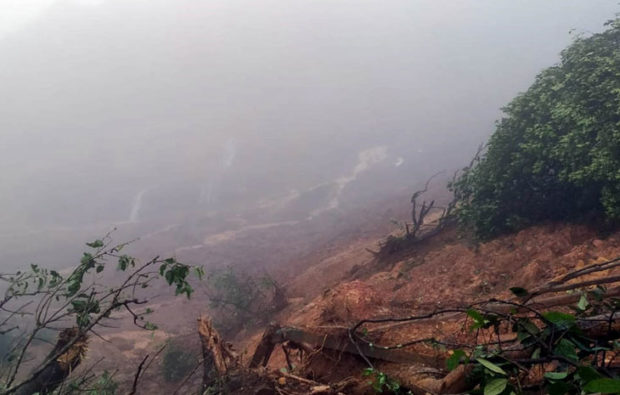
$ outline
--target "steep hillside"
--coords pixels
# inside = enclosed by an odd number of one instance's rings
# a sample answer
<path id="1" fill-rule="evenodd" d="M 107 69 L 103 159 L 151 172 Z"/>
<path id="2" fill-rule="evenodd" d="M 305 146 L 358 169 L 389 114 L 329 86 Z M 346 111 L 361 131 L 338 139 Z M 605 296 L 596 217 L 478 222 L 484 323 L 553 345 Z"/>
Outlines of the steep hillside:
<path id="1" fill-rule="evenodd" d="M 311 299 L 300 316 L 297 311 L 291 311 L 286 319 L 295 324 L 316 325 L 331 323 L 349 324 L 357 320 L 375 317 L 385 314 L 409 314 L 415 311 L 427 311 L 443 305 L 462 305 L 493 296 L 502 297 L 510 294 L 509 287 L 535 288 L 569 271 L 596 262 L 620 256 L 620 232 L 616 232 L 603 239 L 593 230 L 585 226 L 566 224 L 548 224 L 528 228 L 516 234 L 505 236 L 476 246 L 460 238 L 455 228 L 448 229 L 438 236 L 397 255 L 376 259 L 366 248 L 375 248 L 375 243 L 363 246 L 355 245 L 325 260 L 301 274 L 291 286 L 292 291 L 302 292 L 306 289 L 305 297 Z M 324 284 L 321 288 L 312 284 Z M 335 309 L 338 313 L 328 314 Z"/>
<path id="2" fill-rule="evenodd" d="M 398 255 L 378 258 L 368 250 L 376 248 L 377 241 L 370 243 L 354 243 L 309 268 L 289 284 L 290 306 L 276 318 L 281 325 L 305 328 L 310 332 L 327 333 L 338 328 L 347 328 L 361 320 L 374 318 L 401 317 L 432 312 L 447 306 L 457 307 L 492 298 L 511 298 L 510 287 L 538 288 L 564 274 L 620 255 L 620 231 L 603 238 L 595 231 L 585 226 L 565 224 L 546 224 L 526 229 L 516 234 L 504 236 L 490 242 L 474 245 L 460 238 L 455 228 L 447 229 L 439 235 Z M 463 323 L 447 319 L 409 325 L 388 326 L 377 339 L 381 344 L 395 344 L 426 336 L 457 341 Z M 342 363 L 324 360 L 313 368 L 313 379 L 334 382 L 352 377 L 359 378 L 365 364 L 363 360 L 339 353 Z M 398 377 L 407 376 L 414 367 L 379 362 L 381 369 Z M 270 367 L 277 370 L 286 366 L 286 357 L 278 348 L 270 361 Z M 250 355 L 261 335 L 257 334 L 240 340 Z M 438 351 L 427 345 L 414 346 L 413 351 L 431 357 Z M 616 274 L 617 269 L 598 273 L 588 278 L 594 278 Z M 351 393 L 364 393 L 363 385 Z"/>

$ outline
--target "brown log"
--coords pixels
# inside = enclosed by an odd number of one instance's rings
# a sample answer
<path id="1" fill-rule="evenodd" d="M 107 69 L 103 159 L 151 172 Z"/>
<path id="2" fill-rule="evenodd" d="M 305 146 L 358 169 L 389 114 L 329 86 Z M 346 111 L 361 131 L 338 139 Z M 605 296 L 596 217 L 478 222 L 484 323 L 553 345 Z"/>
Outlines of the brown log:
<path id="1" fill-rule="evenodd" d="M 219 334 L 213 326 L 211 322 L 205 315 L 198 320 L 198 332 L 201 340 L 203 359 L 203 381 L 202 386 L 203 392 L 216 383 L 220 379 L 228 375 L 229 370 L 237 368 L 239 364 L 237 356 L 229 345 L 224 342 Z"/>
<path id="2" fill-rule="evenodd" d="M 533 293 L 532 296 L 533 297 L 548 293 L 554 293 L 572 290 L 597 285 L 609 284 L 614 283 L 620 282 L 620 276 L 610 276 L 571 284 L 555 286 L 538 290 Z"/>
<path id="3" fill-rule="evenodd" d="M 67 328 L 60 332 L 55 348 L 47 355 L 52 356 L 57 355 L 63 348 L 77 337 L 77 341 L 64 353 L 57 358 L 46 365 L 40 373 L 36 375 L 36 378 L 19 388 L 15 393 L 18 395 L 29 395 L 37 393 L 44 395 L 53 393 L 56 388 L 67 379 L 69 375 L 82 361 L 86 352 L 88 339 L 86 335 L 80 333 L 78 328 Z"/>
<path id="4" fill-rule="evenodd" d="M 387 350 L 383 348 L 377 347 L 364 343 L 359 343 L 357 346 L 350 341 L 347 330 L 342 330 L 337 333 L 325 334 L 316 334 L 298 328 L 290 327 L 286 327 L 276 331 L 273 340 L 274 343 L 279 343 L 284 341 L 288 341 L 298 344 L 308 344 L 315 348 L 319 348 L 357 355 L 362 354 L 368 358 L 381 360 L 391 362 L 413 364 L 422 364 L 430 366 L 443 366 L 443 359 L 402 350 L 393 349 Z"/>
<path id="5" fill-rule="evenodd" d="M 249 364 L 249 368 L 256 368 L 260 366 L 266 366 L 274 349 L 278 342 L 274 341 L 277 340 L 276 333 L 280 328 L 276 323 L 271 323 L 264 332 L 260 341 Z"/>
<path id="6" fill-rule="evenodd" d="M 473 368 L 473 365 L 460 365 L 455 369 L 442 378 L 435 378 L 417 374 L 414 372 L 397 372 L 391 376 L 404 386 L 412 391 L 415 395 L 438 394 L 458 394 L 466 392 L 471 386 L 466 378 Z"/>
<path id="7" fill-rule="evenodd" d="M 514 305 L 503 303 L 496 303 L 492 302 L 483 306 L 485 311 L 500 313 L 507 313 L 515 309 L 519 312 L 526 312 L 530 309 L 541 311 L 554 307 L 563 306 L 568 306 L 578 302 L 581 297 L 581 293 L 574 293 L 539 299 L 533 299 L 525 304 L 526 308 L 520 308 Z M 612 298 L 620 296 L 620 287 L 609 288 L 604 294 L 600 295 L 602 299 Z M 543 293 L 555 292 L 557 291 L 543 291 Z M 592 285 L 589 281 L 588 285 Z M 596 282 L 594 283 L 598 284 L 601 282 Z"/>

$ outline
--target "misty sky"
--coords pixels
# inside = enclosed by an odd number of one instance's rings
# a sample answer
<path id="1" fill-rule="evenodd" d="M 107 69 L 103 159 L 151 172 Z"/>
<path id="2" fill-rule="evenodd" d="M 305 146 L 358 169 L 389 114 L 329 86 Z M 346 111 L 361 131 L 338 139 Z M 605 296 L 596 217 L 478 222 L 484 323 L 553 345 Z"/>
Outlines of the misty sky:
<path id="1" fill-rule="evenodd" d="M 404 161 L 395 179 L 408 187 L 431 173 L 433 168 L 448 169 L 461 165 L 490 133 L 501 108 L 517 93 L 526 89 L 540 70 L 558 61 L 558 53 L 571 42 L 569 31 L 596 32 L 620 9 L 616 0 L 403 0 L 393 1 L 325 0 L 301 1 L 285 0 L 0 0 L 0 233 L 50 227 L 129 220 L 137 197 L 161 194 L 162 210 L 202 204 L 212 209 L 309 188 L 352 174 L 360 151 L 385 145 L 387 161 Z"/>

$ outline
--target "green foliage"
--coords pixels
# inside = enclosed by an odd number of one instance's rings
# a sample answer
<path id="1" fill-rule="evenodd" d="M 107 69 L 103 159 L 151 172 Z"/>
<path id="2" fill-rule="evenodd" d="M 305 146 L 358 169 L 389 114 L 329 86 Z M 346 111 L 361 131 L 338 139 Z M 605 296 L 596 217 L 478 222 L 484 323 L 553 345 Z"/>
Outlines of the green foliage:
<path id="1" fill-rule="evenodd" d="M 391 378 L 384 373 L 372 368 L 368 368 L 363 371 L 362 376 L 370 378 L 369 384 L 376 393 L 382 393 L 403 395 L 412 394 L 412 392 L 401 387 L 399 382 Z"/>
<path id="2" fill-rule="evenodd" d="M 148 288 L 155 282 L 162 279 L 175 289 L 177 295 L 191 296 L 193 289 L 189 282 L 192 273 L 201 278 L 204 273 L 202 269 L 181 263 L 172 258 L 164 259 L 155 258 L 144 263 L 131 256 L 119 254 L 127 244 L 113 245 L 109 234 L 105 237 L 86 244 L 90 249 L 83 253 L 76 267 L 66 275 L 31 264 L 29 270 L 8 274 L 0 274 L 0 280 L 6 284 L 4 294 L 0 300 L 0 344 L 0 353 L 2 357 L 0 388 L 4 388 L 13 393 L 58 357 L 63 351 L 55 351 L 40 362 L 38 369 L 26 374 L 22 372 L 27 355 L 29 359 L 33 349 L 52 328 L 76 326 L 78 335 L 68 340 L 67 348 L 111 318 L 113 313 L 120 311 L 129 314 L 136 326 L 149 330 L 157 330 L 157 325 L 145 320 L 145 316 L 153 312 L 151 308 L 138 309 L 148 302 L 148 295 L 142 290 Z M 88 384 L 92 394 L 111 394 L 117 390 L 111 375 L 92 374 L 98 381 L 89 380 Z M 78 392 L 82 392 L 85 384 L 83 380 L 79 382 L 66 383 Z M 117 271 L 114 282 L 100 280 L 110 271 Z M 10 336 L 13 331 L 21 333 L 15 342 Z M 47 343 L 53 343 L 56 339 L 47 339 Z M 52 389 L 61 383 L 53 383 Z"/>
<path id="3" fill-rule="evenodd" d="M 578 37 L 571 46 L 562 52 L 561 62 L 538 75 L 533 85 L 504 108 L 505 116 L 497 123 L 496 130 L 489 140 L 487 152 L 450 185 L 460 203 L 456 213 L 461 224 L 472 227 L 479 238 L 486 239 L 501 233 L 520 229 L 524 226 L 546 220 L 568 220 L 590 218 L 600 218 L 612 224 L 620 218 L 620 20 L 609 22 L 607 31 L 586 38 Z"/>
<path id="4" fill-rule="evenodd" d="M 587 393 L 619 394 L 620 392 L 620 380 L 616 379 L 607 379 L 603 378 L 601 379 L 597 379 L 590 382 L 584 386 L 584 391 Z"/>
<path id="5" fill-rule="evenodd" d="M 520 348 L 531 352 L 530 359 L 522 359 L 518 362 L 502 354 L 501 350 L 492 345 L 483 344 L 475 347 L 468 353 L 462 350 L 454 350 L 451 357 L 446 360 L 447 370 L 453 370 L 460 364 L 473 364 L 473 369 L 469 379 L 478 385 L 472 393 L 488 395 L 517 394 L 527 392 L 521 386 L 519 379 L 528 366 L 555 361 L 554 370 L 544 373 L 543 392 L 551 394 L 612 393 L 620 393 L 620 380 L 610 375 L 604 355 L 617 349 L 616 341 L 607 339 L 595 341 L 587 336 L 577 326 L 577 320 L 617 311 L 619 301 L 614 299 L 609 302 L 601 300 L 600 293 L 605 293 L 604 288 L 596 291 L 584 294 L 573 308 L 575 314 L 553 311 L 538 313 L 532 310 L 529 316 L 514 316 L 515 312 L 502 316 L 484 311 L 471 309 L 466 314 L 473 320 L 471 327 L 476 330 L 486 329 L 498 333 L 501 325 L 512 324 L 512 331 L 516 333 Z M 528 293 L 523 289 L 519 289 L 518 293 Z"/>
<path id="6" fill-rule="evenodd" d="M 190 272 L 190 266 L 180 263 L 174 258 L 169 258 L 164 260 L 164 263 L 159 267 L 159 274 L 165 278 L 169 285 L 175 285 L 175 295 L 184 294 L 189 298 L 193 292 L 193 288 L 191 286 L 186 280 Z M 203 274 L 199 274 L 200 278 Z M 203 273 L 200 270 L 198 273 Z"/>
<path id="7" fill-rule="evenodd" d="M 449 358 L 446 359 L 446 368 L 449 372 L 450 371 L 454 370 L 460 363 L 462 363 L 467 360 L 467 357 L 466 353 L 462 350 L 454 350 L 452 354 Z"/>
<path id="8" fill-rule="evenodd" d="M 214 316 L 216 328 L 227 335 L 232 335 L 244 328 L 264 322 L 270 314 L 278 309 L 278 285 L 269 275 L 253 276 L 239 272 L 230 267 L 212 270 L 206 278 L 206 291 L 210 307 L 219 313 Z"/>
<path id="9" fill-rule="evenodd" d="M 119 385 L 114 379 L 114 374 L 109 372 L 108 370 L 104 370 L 101 374 L 93 374 L 81 375 L 69 381 L 51 394 L 56 395 L 75 395 L 79 394 L 94 395 L 113 395 L 117 394 Z"/>
<path id="10" fill-rule="evenodd" d="M 118 383 L 115 382 L 113 378 L 107 370 L 102 375 L 94 384 L 93 388 L 87 393 L 90 395 L 113 395 L 117 393 L 118 387 Z"/>
<path id="11" fill-rule="evenodd" d="M 163 356 L 162 371 L 164 379 L 169 382 L 177 382 L 186 377 L 198 363 L 198 359 L 196 355 L 175 341 L 170 341 L 167 346 Z"/>

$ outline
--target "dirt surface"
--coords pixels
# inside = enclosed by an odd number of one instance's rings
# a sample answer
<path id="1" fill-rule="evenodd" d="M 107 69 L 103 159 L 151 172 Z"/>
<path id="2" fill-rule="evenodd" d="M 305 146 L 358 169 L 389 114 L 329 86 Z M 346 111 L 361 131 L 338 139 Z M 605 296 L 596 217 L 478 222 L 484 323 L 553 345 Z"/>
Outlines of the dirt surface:
<path id="1" fill-rule="evenodd" d="M 449 228 L 437 236 L 407 250 L 380 259 L 373 253 L 389 229 L 384 223 L 380 225 L 368 224 L 355 232 L 328 239 L 318 234 L 309 245 L 297 245 L 293 232 L 319 232 L 312 227 L 301 230 L 290 224 L 258 228 L 240 233 L 224 242 L 228 249 L 242 248 L 244 241 L 256 246 L 267 243 L 258 255 L 285 249 L 285 244 L 268 244 L 288 233 L 286 240 L 300 254 L 296 257 L 288 251 L 274 261 L 286 266 L 281 270 L 274 270 L 276 278 L 286 287 L 290 305 L 271 319 L 283 325 L 290 325 L 321 333 L 348 327 L 363 319 L 410 315 L 431 311 L 448 306 L 460 306 L 492 297 L 509 297 L 508 287 L 516 286 L 533 289 L 571 270 L 620 255 L 620 231 L 601 239 L 594 230 L 582 225 L 550 224 L 537 226 L 478 245 L 461 238 L 455 228 Z M 152 334 L 136 330 L 130 322 L 120 321 L 117 328 L 103 331 L 102 336 L 105 340 L 93 338 L 88 356 L 90 365 L 105 356 L 99 366 L 117 372 L 117 379 L 123 388 L 130 386 L 135 368 L 146 354 L 152 355 L 170 338 L 179 339 L 190 350 L 197 351 L 196 318 L 203 313 L 209 313 L 204 295 L 198 286 L 193 300 L 174 299 L 165 291 L 155 299 L 153 321 L 161 324 L 159 330 Z M 447 318 L 414 325 L 402 325 L 376 332 L 376 341 L 381 344 L 396 344 L 416 338 L 432 337 L 456 341 L 463 335 L 462 322 Z M 324 353 L 313 361 L 309 378 L 313 380 L 335 382 L 353 377 L 366 383 L 360 374 L 365 365 L 359 358 L 346 354 Z M 200 370 L 185 383 L 165 383 L 161 377 L 161 356 L 159 356 L 145 377 L 139 393 L 175 393 L 192 393 L 200 384 Z M 233 341 L 243 360 L 248 360 L 261 336 L 262 327 L 240 332 Z M 427 367 L 378 363 L 379 368 L 397 377 L 407 377 Z M 278 347 L 270 361 L 269 368 L 277 371 L 288 366 L 284 354 Z M 435 356 L 438 351 L 426 345 L 418 345 L 413 350 Z M 391 216 L 389 212 L 373 218 L 373 221 L 382 221 Z M 364 393 L 368 387 L 355 389 L 352 393 Z M 214 244 L 212 248 L 221 248 L 224 254 L 224 244 Z M 610 274 L 602 271 L 598 276 Z M 349 225 L 359 224 L 358 219 Z"/>
<path id="2" fill-rule="evenodd" d="M 290 311 L 285 319 L 292 324 L 315 325 L 339 323 L 348 325 L 359 319 L 377 317 L 397 312 L 407 313 L 432 310 L 444 306 L 463 305 L 492 296 L 508 296 L 510 287 L 522 287 L 532 289 L 574 269 L 593 263 L 620 256 L 620 231 L 600 240 L 595 231 L 581 225 L 560 225 L 548 224 L 534 227 L 476 246 L 461 239 L 455 229 L 449 229 L 425 243 L 384 260 L 376 260 L 365 248 L 375 248 L 375 244 L 359 245 L 323 261 L 300 275 L 292 285 L 299 292 L 308 283 L 306 298 L 316 295 L 301 311 Z M 366 272 L 365 278 L 352 280 L 357 271 Z"/>
<path id="3" fill-rule="evenodd" d="M 365 249 L 375 248 L 377 242 L 356 244 L 309 268 L 291 284 L 291 290 L 297 295 L 290 307 L 276 318 L 283 324 L 326 333 L 334 329 L 350 327 L 360 320 L 370 318 L 400 317 L 424 313 L 451 306 L 463 306 L 493 297 L 510 298 L 510 287 L 536 288 L 572 270 L 620 256 L 620 231 L 603 239 L 593 230 L 583 225 L 549 224 L 530 228 L 480 245 L 474 245 L 460 238 L 455 229 L 449 229 L 427 242 L 385 259 L 377 259 Z M 462 316 L 454 316 L 407 325 L 388 325 L 375 333 L 375 341 L 382 345 L 394 345 L 415 339 L 434 338 L 456 343 L 466 341 L 471 335 L 463 326 Z M 330 380 L 341 380 L 350 375 L 360 378 L 360 372 L 366 366 L 360 359 L 347 356 L 347 364 L 335 366 L 334 361 L 323 361 L 322 369 L 329 371 Z M 397 377 L 409 377 L 416 371 L 424 371 L 428 366 L 406 366 L 379 362 L 377 367 Z M 425 344 L 413 346 L 409 351 L 432 356 L 438 356 L 437 349 Z M 271 368 L 276 369 L 284 368 L 286 362 L 282 353 L 276 353 L 271 360 Z M 251 348 L 257 337 L 247 339 L 245 347 Z M 600 277 L 618 273 L 601 272 L 590 276 Z"/>

